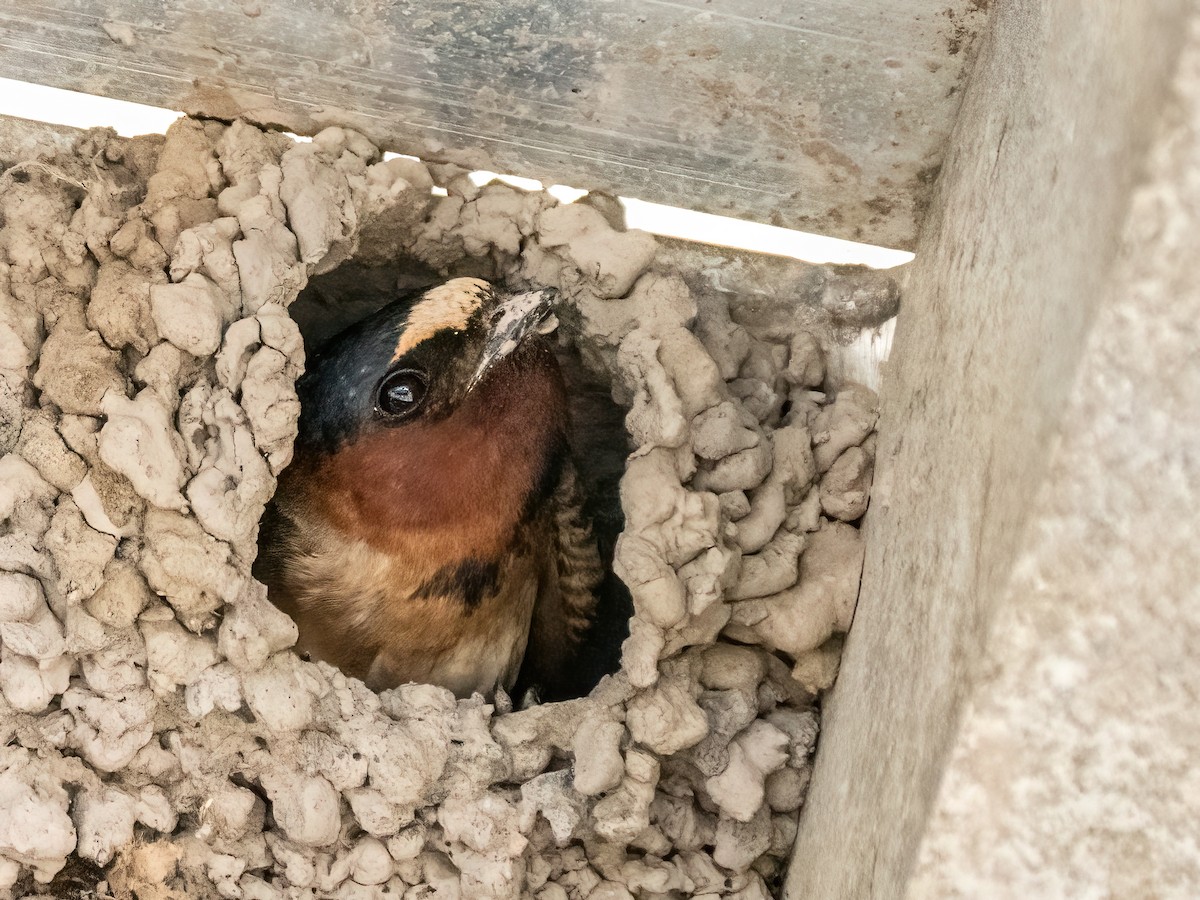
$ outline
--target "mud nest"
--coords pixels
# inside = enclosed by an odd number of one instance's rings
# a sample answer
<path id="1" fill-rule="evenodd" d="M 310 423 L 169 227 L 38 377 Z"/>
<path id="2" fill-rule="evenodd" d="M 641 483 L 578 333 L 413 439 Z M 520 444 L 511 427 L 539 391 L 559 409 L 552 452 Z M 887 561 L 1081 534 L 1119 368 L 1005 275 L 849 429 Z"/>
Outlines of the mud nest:
<path id="1" fill-rule="evenodd" d="M 866 508 L 873 458 L 876 397 L 856 384 L 827 392 L 823 338 L 798 315 L 759 329 L 740 324 L 722 294 L 697 292 L 659 259 L 654 238 L 615 226 L 602 209 L 496 184 L 479 188 L 459 168 L 388 159 L 357 133 L 331 127 L 306 144 L 252 126 L 182 119 L 163 137 L 122 140 L 105 131 L 83 135 L 73 153 L 11 165 L 0 179 L 0 681 L 0 883 L 17 892 L 156 898 L 409 897 L 769 897 L 793 841 L 817 731 L 816 698 L 832 681 L 857 592 L 863 546 L 855 524 Z M 619 485 L 625 527 L 616 544 L 615 570 L 631 591 L 635 611 L 619 669 L 585 698 L 512 712 L 420 684 L 376 694 L 327 665 L 305 662 L 290 650 L 297 631 L 250 576 L 259 517 L 292 453 L 305 344 L 288 308 L 311 280 L 353 258 L 355 266 L 413 259 L 437 275 L 480 274 L 511 287 L 557 286 L 565 299 L 563 339 L 623 407 L 632 450 Z"/>

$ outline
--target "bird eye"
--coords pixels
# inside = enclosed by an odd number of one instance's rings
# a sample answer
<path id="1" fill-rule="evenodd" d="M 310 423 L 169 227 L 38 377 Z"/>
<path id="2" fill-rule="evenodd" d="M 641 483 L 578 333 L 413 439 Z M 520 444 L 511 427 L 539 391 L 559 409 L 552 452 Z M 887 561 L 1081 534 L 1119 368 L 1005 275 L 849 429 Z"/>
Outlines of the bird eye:
<path id="1" fill-rule="evenodd" d="M 385 377 L 380 386 L 377 399 L 377 408 L 385 415 L 394 418 L 402 418 L 412 414 L 421 406 L 426 394 L 426 380 L 421 374 L 413 370 L 403 369 L 391 373 Z"/>

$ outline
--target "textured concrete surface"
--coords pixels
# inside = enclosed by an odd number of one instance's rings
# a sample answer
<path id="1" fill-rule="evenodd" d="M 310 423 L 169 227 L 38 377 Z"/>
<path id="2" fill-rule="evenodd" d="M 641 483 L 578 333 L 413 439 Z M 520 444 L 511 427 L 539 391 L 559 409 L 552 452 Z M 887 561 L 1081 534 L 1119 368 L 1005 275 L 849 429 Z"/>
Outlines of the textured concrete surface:
<path id="1" fill-rule="evenodd" d="M 892 370 L 885 374 L 885 411 L 862 594 L 838 683 L 827 705 L 813 785 L 801 826 L 787 888 L 790 898 L 904 897 L 950 753 L 960 744 L 959 721 L 974 684 L 1008 675 L 993 702 L 1020 705 L 1044 670 L 1023 670 L 1014 644 L 994 645 L 1008 669 L 986 664 L 991 622 L 1016 615 L 1008 606 L 1028 594 L 1011 582 L 1022 546 L 1038 542 L 1049 501 L 1038 495 L 1049 471 L 1059 480 L 1073 439 L 1068 422 L 1113 456 L 1141 447 L 1140 424 L 1128 418 L 1090 424 L 1090 410 L 1063 413 L 1085 358 L 1089 331 L 1114 289 L 1114 271 L 1130 201 L 1167 95 L 1191 5 L 1182 2 L 1069 4 L 1021 0 L 999 6 L 964 104 L 903 303 Z M 978 891 L 948 871 L 950 858 L 981 866 L 1006 826 L 975 785 L 982 783 L 1012 803 L 1012 841 L 1006 865 L 1051 866 L 1058 857 L 1022 857 L 1016 836 L 1047 798 L 1032 784 L 1028 794 L 1004 795 L 1006 783 L 1024 783 L 1011 746 L 996 743 L 974 753 L 965 745 L 961 789 L 950 784 L 913 896 L 995 896 L 1008 890 L 999 857 L 992 859 Z M 1052 566 L 1067 555 L 1073 527 L 1111 528 L 1107 564 L 1143 588 L 1127 597 L 1132 619 L 1149 618 L 1148 592 L 1171 579 L 1116 540 L 1135 510 L 1128 506 L 1119 521 L 1086 518 L 1060 529 L 1054 554 L 1038 561 Z M 1089 727 L 1133 698 L 1127 693 L 1078 714 L 1073 729 Z M 1096 458 L 1094 479 L 1055 501 L 1064 509 L 1103 484 L 1103 460 Z M 1183 475 L 1138 501 L 1174 509 Z M 1079 800 L 1076 810 L 1103 824 L 1110 810 L 1102 793 Z M 1055 652 L 1068 633 L 1032 635 L 1028 653 Z M 1076 547 L 1068 572 L 1095 570 L 1097 560 Z M 1130 642 L 1126 663 L 1149 677 L 1153 668 Z M 1112 858 L 1127 858 L 1135 845 L 1098 840 Z M 1056 762 L 1031 748 L 1022 761 L 1046 770 Z M 1147 369 L 1156 367 L 1154 341 L 1135 347 Z M 1074 773 L 1087 784 L 1084 764 L 1063 747 Z M 1074 589 L 1069 579 L 1045 589 L 1066 596 Z M 1113 808 L 1124 829 L 1137 819 L 1123 808 Z M 1093 739 L 1077 750 L 1099 754 L 1105 743 Z M 1131 721 L 1122 747 L 1139 746 Z M 994 640 L 1017 641 L 1006 623 Z M 1039 847 L 1043 838 L 1029 829 L 1021 837 Z M 1162 526 L 1189 527 L 1168 513 Z M 1112 896 L 1141 896 L 1114 884 Z M 1053 719 L 1042 718 L 1040 729 L 1059 730 Z M 1061 882 L 1033 896 L 1056 896 Z M 957 829 L 963 845 L 943 844 Z M 1048 805 L 1046 830 L 1058 827 Z"/>
<path id="2" fill-rule="evenodd" d="M 890 246 L 912 247 L 959 103 L 976 36 L 986 17 L 987 0 L 675 0 L 637 4 L 597 0 L 220 0 L 10 0 L 0 5 L 0 75 L 227 119 L 240 114 L 257 123 L 309 134 L 331 124 L 353 127 L 387 149 L 489 169 Z"/>
<path id="3" fill-rule="evenodd" d="M 1200 317 L 1200 179 L 1200 22 L 1194 22 L 1168 111 L 1168 128 L 1150 155 L 1150 181 L 1137 191 L 1110 298 L 1097 318 L 1064 423 L 1062 441 L 1035 507 L 1036 513 L 988 642 L 986 671 L 964 720 L 923 846 L 908 897 L 1200 897 L 1200 741 L 1200 665 L 1195 648 L 1200 645 L 1200 369 L 1196 325 Z"/>

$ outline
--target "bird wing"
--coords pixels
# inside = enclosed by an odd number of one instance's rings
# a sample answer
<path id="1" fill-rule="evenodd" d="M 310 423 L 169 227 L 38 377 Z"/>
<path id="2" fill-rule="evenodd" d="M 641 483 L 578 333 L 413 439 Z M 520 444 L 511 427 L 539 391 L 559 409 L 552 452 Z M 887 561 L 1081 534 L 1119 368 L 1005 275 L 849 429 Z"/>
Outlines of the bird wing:
<path id="1" fill-rule="evenodd" d="M 556 488 L 550 500 L 548 513 L 539 524 L 547 532 L 540 537 L 551 550 L 544 555 L 542 575 L 534 608 L 524 666 L 518 685 L 518 692 L 533 686 L 544 701 L 578 695 L 579 669 L 576 656 L 578 646 L 590 627 L 597 600 L 596 592 L 603 578 L 604 572 L 594 536 L 582 509 L 583 500 L 573 462 L 567 460 Z"/>

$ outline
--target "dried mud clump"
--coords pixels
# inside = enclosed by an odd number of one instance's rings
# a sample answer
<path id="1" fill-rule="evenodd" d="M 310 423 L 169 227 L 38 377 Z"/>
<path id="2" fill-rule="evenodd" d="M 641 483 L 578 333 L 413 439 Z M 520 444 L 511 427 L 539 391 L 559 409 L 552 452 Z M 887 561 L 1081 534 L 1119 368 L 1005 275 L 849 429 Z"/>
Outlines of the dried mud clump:
<path id="1" fill-rule="evenodd" d="M 457 169 L 389 159 L 358 134 L 332 127 L 305 144 L 246 125 L 183 120 L 163 138 L 122 141 L 103 131 L 81 137 L 75 153 L 10 167 L 0 178 L 0 755 L 0 885 L 18 893 L 53 892 L 92 873 L 115 897 L 581 898 L 769 896 L 793 839 L 817 730 L 814 697 L 835 678 L 840 639 L 852 617 L 863 549 L 855 524 L 868 502 L 876 398 L 854 385 L 826 395 L 822 346 L 810 333 L 755 335 L 731 319 L 723 301 L 694 297 L 678 274 L 658 268 L 651 236 L 615 229 L 598 209 L 494 184 L 479 189 Z M 610 380 L 635 446 L 620 488 L 626 524 L 614 564 L 636 604 L 622 668 L 586 698 L 507 713 L 423 684 L 375 694 L 328 666 L 304 662 L 290 651 L 297 631 L 250 576 L 258 519 L 290 457 L 299 407 L 293 385 L 304 366 L 303 342 L 287 308 L 310 278 L 352 257 L 382 261 L 402 252 L 439 271 L 560 287 L 584 362 Z"/>

